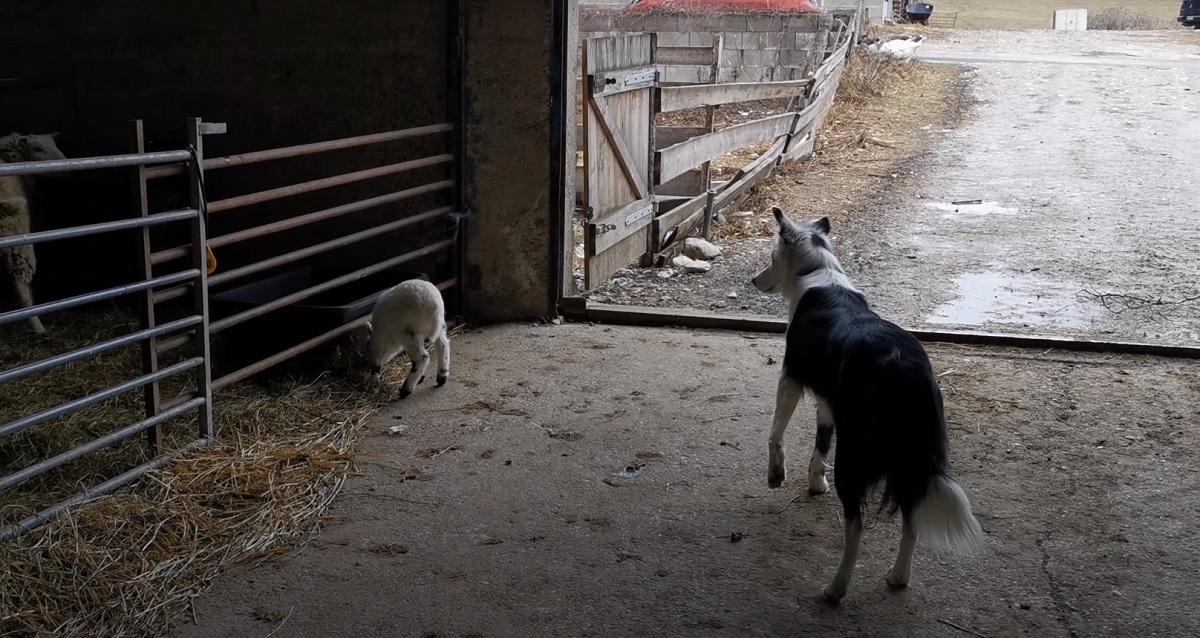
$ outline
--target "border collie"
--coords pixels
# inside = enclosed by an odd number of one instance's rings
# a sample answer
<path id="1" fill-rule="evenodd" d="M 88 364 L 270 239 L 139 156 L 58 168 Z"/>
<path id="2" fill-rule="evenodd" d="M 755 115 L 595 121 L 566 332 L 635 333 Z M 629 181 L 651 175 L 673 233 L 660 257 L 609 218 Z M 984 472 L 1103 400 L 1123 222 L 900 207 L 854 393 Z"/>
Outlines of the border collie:
<path id="1" fill-rule="evenodd" d="M 828 217 L 802 224 L 791 221 L 778 206 L 772 208 L 779 230 L 770 264 L 753 278 L 753 284 L 764 293 L 780 292 L 788 300 L 790 319 L 769 444 L 768 486 L 777 489 L 785 478 L 784 432 L 805 390 L 816 397 L 817 436 L 808 469 L 808 490 L 815 495 L 828 491 L 826 458 L 836 431 L 838 442 L 834 472 L 836 491 L 845 512 L 845 547 L 836 575 L 822 593 L 826 601 L 835 605 L 844 597 L 851 581 L 861 542 L 863 502 L 879 483 L 885 483 L 881 506 L 902 514 L 903 532 L 896 560 L 884 579 L 891 588 L 905 588 L 910 580 L 913 554 L 918 538 L 935 545 L 955 549 L 972 549 L 984 538 L 964 490 L 948 475 L 948 448 L 942 396 L 925 350 L 913 335 L 876 314 L 845 274 L 830 245 Z"/>

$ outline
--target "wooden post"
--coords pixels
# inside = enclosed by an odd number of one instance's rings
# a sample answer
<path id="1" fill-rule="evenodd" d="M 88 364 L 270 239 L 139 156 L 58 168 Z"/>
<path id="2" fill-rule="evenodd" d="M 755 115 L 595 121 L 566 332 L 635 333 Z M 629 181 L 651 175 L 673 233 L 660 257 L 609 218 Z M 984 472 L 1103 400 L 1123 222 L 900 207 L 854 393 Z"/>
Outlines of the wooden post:
<path id="1" fill-rule="evenodd" d="M 704 216 L 702 224 L 702 236 L 707 242 L 710 238 L 710 229 L 713 216 L 715 211 L 713 210 L 716 193 L 714 189 L 708 188 L 707 193 Z"/>
<path id="2" fill-rule="evenodd" d="M 144 217 L 149 216 L 149 211 L 146 169 L 145 165 L 138 165 L 132 173 L 134 196 L 139 216 Z M 142 255 L 141 266 L 141 275 L 145 282 L 153 278 L 151 255 L 152 250 L 149 227 L 143 227 L 137 235 Z M 142 368 L 143 375 L 158 372 L 157 339 L 152 337 L 141 342 Z M 143 386 L 145 418 L 152 418 L 160 412 L 161 399 L 159 385 L 156 380 Z M 156 326 L 155 307 L 152 288 L 141 294 L 141 306 L 140 329 L 145 330 Z M 135 153 L 145 153 L 144 129 L 142 120 L 133 120 L 131 151 Z M 159 454 L 163 437 L 162 427 L 160 423 L 147 430 L 147 441 L 152 457 Z"/>
<path id="3" fill-rule="evenodd" d="M 712 65 L 711 70 L 711 84 L 719 84 L 719 74 L 722 60 L 723 44 L 723 32 L 714 33 Z M 717 106 L 707 106 L 705 110 L 705 128 L 709 134 L 715 131 L 715 113 Z M 711 161 L 705 161 L 701 168 L 701 182 L 706 190 L 711 187 Z"/>

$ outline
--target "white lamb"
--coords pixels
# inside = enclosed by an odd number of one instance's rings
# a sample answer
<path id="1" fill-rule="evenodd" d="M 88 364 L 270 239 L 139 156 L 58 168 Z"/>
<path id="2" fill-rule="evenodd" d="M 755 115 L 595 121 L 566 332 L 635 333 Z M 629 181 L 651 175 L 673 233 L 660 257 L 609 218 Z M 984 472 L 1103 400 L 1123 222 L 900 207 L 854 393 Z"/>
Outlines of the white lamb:
<path id="1" fill-rule="evenodd" d="M 368 356 L 375 374 L 382 373 L 382 367 L 403 351 L 412 359 L 412 369 L 399 390 L 398 398 L 403 399 L 411 395 L 416 386 L 424 380 L 429 358 L 425 345 L 427 339 L 431 342 L 437 356 L 437 386 L 444 385 L 449 375 L 450 359 L 450 346 L 446 331 L 444 303 L 441 293 L 436 286 L 426 280 L 414 279 L 403 282 L 381 294 L 374 305 L 372 320 L 366 324 L 370 335 L 367 346 Z"/>

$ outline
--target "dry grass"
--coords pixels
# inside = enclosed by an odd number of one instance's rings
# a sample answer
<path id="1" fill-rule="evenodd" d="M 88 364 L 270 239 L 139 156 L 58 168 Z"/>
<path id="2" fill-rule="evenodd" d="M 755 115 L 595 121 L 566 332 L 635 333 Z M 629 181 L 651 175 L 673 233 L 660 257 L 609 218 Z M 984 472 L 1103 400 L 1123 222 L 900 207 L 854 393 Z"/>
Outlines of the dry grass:
<path id="1" fill-rule="evenodd" d="M 1126 0 L 1077 0 L 1059 5 L 1046 3 L 1042 0 L 1008 0 L 1001 2 L 994 0 L 942 0 L 935 3 L 935 16 L 958 13 L 956 27 L 962 29 L 1050 29 L 1053 25 L 1054 9 L 1059 8 L 1081 8 L 1089 10 L 1089 29 L 1097 29 L 1092 24 L 1097 12 L 1107 9 L 1125 7 L 1131 4 Z M 1164 25 L 1157 28 L 1168 28 L 1168 22 L 1178 16 L 1180 0 L 1140 0 L 1136 4 L 1138 12 Z"/>
<path id="2" fill-rule="evenodd" d="M 313 379 L 289 379 L 266 388 L 245 384 L 227 390 L 216 398 L 218 437 L 211 447 L 184 456 L 131 487 L 71 511 L 52 523 L 0 546 L 0 636 L 160 636 L 222 569 L 284 553 L 311 538 L 352 467 L 354 446 L 370 416 L 388 399 L 407 368 L 397 362 L 382 383 L 357 370 L 351 353 L 339 352 L 330 372 Z M 138 374 L 141 360 L 135 347 L 81 361 L 64 369 L 6 385 L 0 393 L 1 421 L 105 387 Z M 0 441 L 0 465 L 5 473 L 142 418 L 140 393 L 134 392 Z M 139 437 L 71 463 L 48 476 L 4 492 L 0 520 L 13 522 L 87 486 L 120 473 L 148 458 L 143 438 Z M 6 333 L 0 347 L 7 368 L 129 330 L 132 322 L 116 311 L 94 316 L 68 315 L 48 324 L 49 338 L 33 343 Z M 194 418 L 184 416 L 168 425 L 168 446 L 176 446 L 195 438 Z M 186 378 L 163 392 L 168 397 L 188 387 Z"/>
<path id="3" fill-rule="evenodd" d="M 837 100 L 843 106 L 850 105 L 859 106 L 873 99 L 881 97 L 890 89 L 903 80 L 909 67 L 908 63 L 886 55 L 873 55 L 856 52 L 848 60 L 838 87 Z"/>
<path id="4" fill-rule="evenodd" d="M 1124 7 L 1109 7 L 1088 15 L 1088 30 L 1097 30 L 1126 31 L 1135 30 L 1160 30 L 1167 29 L 1175 24 L 1173 19 L 1154 16 Z"/>
<path id="5" fill-rule="evenodd" d="M 966 110 L 957 67 L 919 63 L 888 63 L 878 66 L 871 56 L 856 52 L 849 60 L 835 104 L 818 135 L 813 158 L 781 165 L 773 176 L 755 188 L 739 209 L 756 213 L 752 216 L 712 227 L 715 240 L 724 243 L 771 236 L 775 224 L 769 212 L 770 205 L 779 205 L 797 219 L 830 216 L 835 230 L 854 223 L 883 193 L 903 183 L 904 164 L 923 153 L 937 141 L 933 131 L 956 125 Z"/>

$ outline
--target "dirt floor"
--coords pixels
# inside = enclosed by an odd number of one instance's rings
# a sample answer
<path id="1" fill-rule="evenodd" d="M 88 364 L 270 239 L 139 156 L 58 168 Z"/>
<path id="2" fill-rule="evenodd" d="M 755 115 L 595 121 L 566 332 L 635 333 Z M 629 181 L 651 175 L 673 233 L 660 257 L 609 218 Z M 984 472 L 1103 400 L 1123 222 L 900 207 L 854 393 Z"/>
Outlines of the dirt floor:
<path id="1" fill-rule="evenodd" d="M 1194 636 L 1200 634 L 1200 561 L 1194 513 L 1200 509 L 1200 472 L 1193 452 L 1200 443 L 1200 376 L 1194 364 L 1159 360 L 933 346 L 929 349 L 947 397 L 953 471 L 967 490 L 991 544 L 979 557 L 940 557 L 919 549 L 913 583 L 906 593 L 890 593 L 882 579 L 899 542 L 896 521 L 870 519 L 856 581 L 840 609 L 815 601 L 840 556 L 841 531 L 835 495 L 805 496 L 804 469 L 813 439 L 813 409 L 803 404 L 788 435 L 790 478 L 779 491 L 765 488 L 766 440 L 782 339 L 773 336 L 578 325 L 509 325 L 459 336 L 450 384 L 440 389 L 426 388 L 377 415 L 359 449 L 360 476 L 350 480 L 323 535 L 300 553 L 251 571 L 227 575 L 195 603 L 175 637 L 374 636 L 923 636 Z"/>
<path id="2" fill-rule="evenodd" d="M 966 328 L 1002 332 L 1082 334 L 1127 340 L 1193 342 L 1200 338 L 1200 276 L 1192 247 L 1200 242 L 1195 202 L 1200 200 L 1200 169 L 1192 159 L 1200 143 L 1200 129 L 1187 124 L 1198 97 L 1189 79 L 1200 70 L 1200 47 L 1162 33 L 933 31 L 921 54 L 928 59 L 971 61 L 966 79 L 923 69 L 913 75 L 919 81 L 866 107 L 911 112 L 913 99 L 934 107 L 914 135 L 881 117 L 871 137 L 897 143 L 897 148 L 872 147 L 848 157 L 827 146 L 812 164 L 782 172 L 745 204 L 760 232 L 734 237 L 709 273 L 661 279 L 660 272 L 629 270 L 595 293 L 603 302 L 784 314 L 781 299 L 761 296 L 746 282 L 766 260 L 770 245 L 767 207 L 775 202 L 802 218 L 831 213 L 839 254 L 851 275 L 882 313 L 909 327 Z M 1018 56 L 1031 63 L 986 63 Z M 836 121 L 822 136 L 837 135 Z M 934 65 L 949 73 L 960 65 Z"/>

